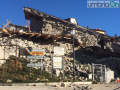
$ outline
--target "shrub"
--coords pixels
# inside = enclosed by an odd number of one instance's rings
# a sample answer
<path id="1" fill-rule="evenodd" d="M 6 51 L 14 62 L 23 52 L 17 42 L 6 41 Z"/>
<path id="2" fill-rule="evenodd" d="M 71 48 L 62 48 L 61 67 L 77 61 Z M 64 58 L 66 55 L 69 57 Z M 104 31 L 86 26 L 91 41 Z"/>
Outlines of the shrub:
<path id="1" fill-rule="evenodd" d="M 91 83 L 93 84 L 98 84 L 98 82 L 96 80 Z"/>

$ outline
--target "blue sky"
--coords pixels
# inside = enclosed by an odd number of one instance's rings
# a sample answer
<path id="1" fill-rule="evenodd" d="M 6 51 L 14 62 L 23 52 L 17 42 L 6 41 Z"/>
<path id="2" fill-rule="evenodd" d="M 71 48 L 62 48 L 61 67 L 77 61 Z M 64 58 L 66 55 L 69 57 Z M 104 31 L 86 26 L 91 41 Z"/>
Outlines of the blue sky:
<path id="1" fill-rule="evenodd" d="M 87 8 L 87 0 L 1 0 L 0 11 L 0 27 L 2 27 L 4 21 L 4 23 L 6 23 L 8 18 L 10 20 L 11 17 L 11 23 L 19 25 L 25 25 L 25 19 L 23 9 L 23 7 L 30 7 L 35 9 L 46 13 L 57 17 L 62 19 L 71 18 L 69 17 L 76 18 L 76 19 L 79 25 L 85 27 L 89 26 L 90 29 L 100 28 L 101 30 L 105 30 L 107 35 L 112 36 L 114 36 L 116 33 L 119 37 L 120 35 L 120 31 L 119 33 L 120 27 L 120 8 Z"/>

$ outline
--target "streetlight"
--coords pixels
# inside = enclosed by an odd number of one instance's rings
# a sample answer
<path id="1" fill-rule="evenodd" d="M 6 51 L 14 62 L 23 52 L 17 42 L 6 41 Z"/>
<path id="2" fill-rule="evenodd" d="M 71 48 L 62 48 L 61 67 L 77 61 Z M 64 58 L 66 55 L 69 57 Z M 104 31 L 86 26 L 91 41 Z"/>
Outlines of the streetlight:
<path id="1" fill-rule="evenodd" d="M 75 58 L 74 45 L 74 40 L 75 30 L 76 32 L 75 28 L 72 28 L 71 31 L 71 35 L 73 35 L 73 63 L 74 61 L 73 66 L 73 80 L 75 80 Z"/>
<path id="2" fill-rule="evenodd" d="M 5 58 L 5 49 L 6 47 L 3 48 L 4 52 L 4 57 L 3 68 L 3 76 L 1 77 L 4 77 L 4 70 Z"/>

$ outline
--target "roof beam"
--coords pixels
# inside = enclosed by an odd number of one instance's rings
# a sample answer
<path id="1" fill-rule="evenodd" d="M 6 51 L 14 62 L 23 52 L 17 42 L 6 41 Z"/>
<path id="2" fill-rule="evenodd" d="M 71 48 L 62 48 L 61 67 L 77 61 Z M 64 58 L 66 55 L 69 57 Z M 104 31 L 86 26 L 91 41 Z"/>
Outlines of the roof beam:
<path id="1" fill-rule="evenodd" d="M 45 39 L 47 39 L 52 35 L 47 35 L 49 36 L 45 37 Z"/>
<path id="2" fill-rule="evenodd" d="M 12 35 L 7 31 L 9 30 L 3 29 L 3 31 L 4 33 L 10 35 L 8 36 Z"/>
<path id="3" fill-rule="evenodd" d="M 63 38 L 70 39 L 72 38 L 68 36 L 63 36 Z"/>
<path id="4" fill-rule="evenodd" d="M 33 33 L 28 37 L 30 38 L 34 36 L 34 33 Z"/>
<path id="5" fill-rule="evenodd" d="M 7 24 L 6 25 L 2 25 L 4 29 L 8 24 L 8 29 L 9 27 L 9 23 L 12 21 L 8 21 L 8 18 L 7 20 Z"/>
<path id="6" fill-rule="evenodd" d="M 25 34 L 25 32 L 21 32 L 17 35 L 21 35 Z"/>
<path id="7" fill-rule="evenodd" d="M 38 38 L 42 35 L 41 34 L 40 32 L 37 36 L 36 34 L 36 38 Z"/>

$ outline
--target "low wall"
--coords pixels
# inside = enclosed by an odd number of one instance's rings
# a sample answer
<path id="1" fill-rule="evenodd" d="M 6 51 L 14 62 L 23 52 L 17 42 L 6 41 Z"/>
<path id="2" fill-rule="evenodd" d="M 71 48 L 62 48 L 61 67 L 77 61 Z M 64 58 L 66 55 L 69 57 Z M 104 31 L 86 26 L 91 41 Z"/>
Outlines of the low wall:
<path id="1" fill-rule="evenodd" d="M 59 82 L 52 82 L 54 83 L 51 82 L 49 83 L 0 83 L 0 86 L 50 86 L 59 84 Z M 92 84 L 92 82 L 75 82 L 75 84 Z M 67 85 L 73 84 L 72 83 L 72 82 L 63 82 Z"/>

